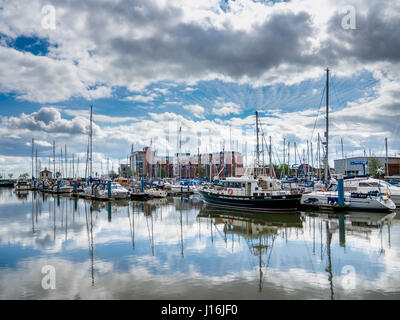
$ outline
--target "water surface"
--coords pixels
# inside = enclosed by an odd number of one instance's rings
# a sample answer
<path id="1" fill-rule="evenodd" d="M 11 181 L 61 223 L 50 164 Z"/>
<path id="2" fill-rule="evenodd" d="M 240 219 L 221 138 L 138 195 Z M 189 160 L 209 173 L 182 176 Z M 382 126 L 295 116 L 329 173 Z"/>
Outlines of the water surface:
<path id="1" fill-rule="evenodd" d="M 142 202 L 126 201 L 107 203 L 53 196 L 32 192 L 16 195 L 12 189 L 0 188 L 0 299 L 400 299 L 400 221 L 396 214 L 368 213 L 359 212 L 342 215 L 317 212 L 302 212 L 287 214 L 253 214 L 215 209 L 206 206 L 197 198 L 174 198 Z M 56 289 L 44 289 L 42 267 L 52 265 L 56 273 Z"/>

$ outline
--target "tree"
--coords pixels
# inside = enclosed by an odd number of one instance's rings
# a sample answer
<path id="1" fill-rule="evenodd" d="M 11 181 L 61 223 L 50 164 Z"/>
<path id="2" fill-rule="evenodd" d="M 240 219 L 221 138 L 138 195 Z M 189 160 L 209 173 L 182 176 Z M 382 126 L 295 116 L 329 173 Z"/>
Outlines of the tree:
<path id="1" fill-rule="evenodd" d="M 29 173 L 24 173 L 20 175 L 20 178 L 26 179 L 30 176 Z"/>
<path id="2" fill-rule="evenodd" d="M 8 175 L 10 179 L 13 177 L 13 173 L 9 173 Z"/>
<path id="3" fill-rule="evenodd" d="M 1 173 L 0 175 L 0 179 L 4 178 L 3 177 Z"/>
<path id="4" fill-rule="evenodd" d="M 202 177 L 204 176 L 204 172 L 203 168 L 199 167 L 196 167 L 195 171 L 194 172 L 195 176 Z"/>
<path id="5" fill-rule="evenodd" d="M 368 173 L 372 176 L 376 178 L 378 178 L 382 176 L 384 172 L 384 164 L 383 164 L 376 158 L 369 158 L 368 161 Z"/>
<path id="6" fill-rule="evenodd" d="M 163 167 L 161 167 L 161 177 L 164 178 L 166 177 L 166 169 Z"/>

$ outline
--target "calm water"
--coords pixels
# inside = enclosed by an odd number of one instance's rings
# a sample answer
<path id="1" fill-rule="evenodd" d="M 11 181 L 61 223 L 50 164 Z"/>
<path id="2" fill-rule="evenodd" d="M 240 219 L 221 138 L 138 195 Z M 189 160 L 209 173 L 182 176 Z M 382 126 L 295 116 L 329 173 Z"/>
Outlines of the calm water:
<path id="1" fill-rule="evenodd" d="M 17 196 L 11 189 L 0 188 L 0 299 L 7 299 L 377 299 L 400 299 L 400 221 L 396 214 L 352 213 L 341 216 L 327 213 L 301 212 L 297 214 L 248 214 L 209 208 L 196 198 L 174 198 L 157 201 L 105 203 L 58 197 L 31 192 Z M 47 265 L 54 266 L 56 290 L 42 289 L 42 268 Z"/>

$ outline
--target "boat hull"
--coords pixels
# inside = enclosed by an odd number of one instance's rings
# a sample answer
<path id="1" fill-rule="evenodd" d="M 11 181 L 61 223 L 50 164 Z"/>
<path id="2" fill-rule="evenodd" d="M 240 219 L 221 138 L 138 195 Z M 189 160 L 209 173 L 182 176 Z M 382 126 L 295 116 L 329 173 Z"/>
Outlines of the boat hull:
<path id="1" fill-rule="evenodd" d="M 206 191 L 201 190 L 199 192 L 203 199 L 211 206 L 222 207 L 240 210 L 273 212 L 296 212 L 300 204 L 301 195 L 293 195 L 265 196 L 254 197 L 221 195 Z"/>
<path id="2" fill-rule="evenodd" d="M 379 200 L 378 198 L 366 197 L 356 197 L 344 196 L 344 207 L 339 207 L 337 203 L 338 201 L 338 197 L 337 193 L 311 193 L 309 194 L 303 194 L 301 201 L 302 207 L 307 208 L 311 208 L 315 209 L 322 208 L 342 209 L 355 210 L 364 210 L 383 211 L 387 211 L 395 209 L 394 203 L 388 200 L 387 201 Z"/>

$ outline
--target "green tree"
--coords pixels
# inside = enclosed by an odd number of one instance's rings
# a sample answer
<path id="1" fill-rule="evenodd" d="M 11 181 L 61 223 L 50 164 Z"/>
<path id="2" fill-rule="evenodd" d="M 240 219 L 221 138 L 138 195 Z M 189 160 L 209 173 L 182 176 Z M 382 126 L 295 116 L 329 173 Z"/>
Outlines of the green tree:
<path id="1" fill-rule="evenodd" d="M 203 168 L 199 167 L 196 167 L 195 171 L 194 172 L 195 176 L 202 177 L 204 176 L 204 172 Z"/>
<path id="2" fill-rule="evenodd" d="M 160 170 L 161 172 L 161 177 L 164 178 L 166 177 L 166 169 L 163 167 L 162 166 Z"/>
<path id="3" fill-rule="evenodd" d="M 9 173 L 8 175 L 10 179 L 13 177 L 13 173 Z"/>
<path id="4" fill-rule="evenodd" d="M 369 158 L 368 161 L 368 173 L 372 176 L 376 178 L 377 178 L 381 177 L 384 173 L 384 164 L 383 164 L 376 158 Z"/>
<path id="5" fill-rule="evenodd" d="M 26 179 L 31 175 L 28 173 L 24 173 L 20 175 L 20 178 Z"/>

